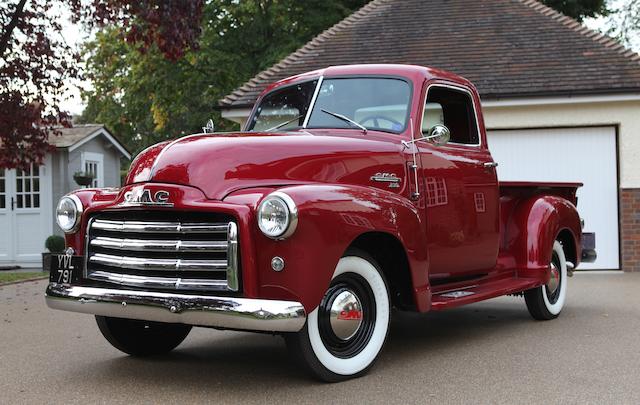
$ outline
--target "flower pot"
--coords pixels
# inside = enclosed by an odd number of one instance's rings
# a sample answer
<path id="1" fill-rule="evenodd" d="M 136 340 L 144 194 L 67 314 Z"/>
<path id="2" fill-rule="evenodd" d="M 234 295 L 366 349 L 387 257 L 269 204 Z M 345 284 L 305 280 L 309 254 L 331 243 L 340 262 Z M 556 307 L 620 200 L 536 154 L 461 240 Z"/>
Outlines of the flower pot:
<path id="1" fill-rule="evenodd" d="M 93 180 L 93 177 L 91 176 L 78 175 L 74 175 L 74 180 L 78 185 L 86 187 L 92 184 Z"/>

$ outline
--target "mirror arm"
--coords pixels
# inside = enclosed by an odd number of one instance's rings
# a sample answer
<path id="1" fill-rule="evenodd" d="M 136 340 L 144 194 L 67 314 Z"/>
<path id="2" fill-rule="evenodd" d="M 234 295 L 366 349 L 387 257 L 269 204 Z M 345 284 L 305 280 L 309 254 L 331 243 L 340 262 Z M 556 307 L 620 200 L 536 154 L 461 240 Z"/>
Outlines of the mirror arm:
<path id="1" fill-rule="evenodd" d="M 420 138 L 411 140 L 412 141 L 406 141 L 402 140 L 401 142 L 404 147 L 407 148 L 412 144 L 416 143 L 415 142 L 432 139 L 440 137 L 442 135 L 427 135 L 429 136 L 424 136 Z"/>

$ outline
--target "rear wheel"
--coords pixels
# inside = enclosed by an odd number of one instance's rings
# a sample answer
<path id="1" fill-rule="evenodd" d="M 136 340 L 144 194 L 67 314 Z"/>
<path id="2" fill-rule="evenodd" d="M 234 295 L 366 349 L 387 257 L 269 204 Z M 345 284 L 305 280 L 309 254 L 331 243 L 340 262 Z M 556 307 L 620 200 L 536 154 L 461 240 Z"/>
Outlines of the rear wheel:
<path id="1" fill-rule="evenodd" d="M 557 318 L 563 308 L 566 297 L 567 281 L 567 268 L 565 255 L 560 241 L 555 241 L 553 246 L 552 257 L 550 265 L 550 280 L 544 285 L 524 292 L 525 301 L 528 309 L 533 318 L 539 320 L 548 320 Z"/>
<path id="2" fill-rule="evenodd" d="M 362 375 L 373 365 L 385 342 L 389 328 L 390 314 L 389 292 L 381 271 L 373 259 L 364 254 L 345 256 L 338 263 L 330 285 L 318 307 L 308 315 L 307 322 L 300 332 L 285 335 L 287 345 L 292 353 L 316 376 L 328 382 L 335 382 Z"/>
<path id="3" fill-rule="evenodd" d="M 179 345 L 188 335 L 192 327 L 188 325 L 163 323 L 101 316 L 96 316 L 96 320 L 99 328 L 104 337 L 116 348 L 125 353 L 135 356 L 148 356 L 162 354 L 169 352 Z"/>

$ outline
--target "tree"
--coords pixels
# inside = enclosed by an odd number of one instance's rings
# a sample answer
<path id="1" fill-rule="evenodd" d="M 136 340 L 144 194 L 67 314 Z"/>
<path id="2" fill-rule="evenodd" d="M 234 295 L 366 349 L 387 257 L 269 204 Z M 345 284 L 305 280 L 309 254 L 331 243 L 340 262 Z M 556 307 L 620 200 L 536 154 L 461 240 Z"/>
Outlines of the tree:
<path id="1" fill-rule="evenodd" d="M 84 94 L 88 104 L 79 122 L 102 122 L 117 132 L 131 150 L 138 151 L 150 144 L 183 134 L 199 131 L 206 120 L 213 117 L 220 129 L 235 129 L 231 123 L 221 120 L 216 108 L 218 100 L 262 70 L 270 66 L 309 40 L 317 34 L 365 4 L 366 0 L 307 0 L 303 2 L 292 0 L 214 0 L 206 2 L 203 10 L 202 31 L 199 50 L 186 52 L 179 60 L 168 60 L 162 57 L 158 48 L 152 47 L 142 55 L 132 46 L 124 40 L 118 29 L 113 28 L 100 31 L 94 40 L 86 45 L 84 55 L 87 62 L 87 74 L 95 88 Z"/>
<path id="2" fill-rule="evenodd" d="M 56 125 L 70 125 L 70 117 L 56 106 L 64 89 L 64 81 L 77 74 L 73 54 L 60 35 L 61 26 L 51 18 L 51 4 L 46 2 L 29 3 L 25 0 L 0 6 L 0 22 L 2 29 L 0 39 L 0 129 L 0 167 L 23 167 L 33 162 L 41 162 L 49 149 L 48 136 Z"/>
<path id="3" fill-rule="evenodd" d="M 609 27 L 607 34 L 621 41 L 624 45 L 637 51 L 640 50 L 640 0 L 624 0 L 617 9 L 612 10 L 607 22 Z"/>
<path id="4" fill-rule="evenodd" d="M 56 12 L 66 6 L 72 11 L 74 19 L 99 28 L 114 23 L 121 28 L 120 33 L 125 41 L 143 52 L 152 47 L 156 48 L 165 59 L 174 60 L 181 58 L 188 50 L 196 48 L 200 32 L 203 0 L 174 1 L 152 0 L 60 0 L 56 1 L 38 0 L 12 0 L 0 3 L 0 133 L 0 167 L 6 168 L 25 167 L 32 163 L 40 164 L 50 148 L 48 138 L 59 133 L 59 126 L 71 126 L 70 116 L 59 107 L 68 80 L 78 76 L 78 57 L 66 43 L 61 33 L 61 26 Z"/>
<path id="5" fill-rule="evenodd" d="M 585 17 L 594 17 L 602 15 L 607 15 L 608 9 L 605 0 L 542 0 L 542 3 L 558 11 L 581 22 Z"/>

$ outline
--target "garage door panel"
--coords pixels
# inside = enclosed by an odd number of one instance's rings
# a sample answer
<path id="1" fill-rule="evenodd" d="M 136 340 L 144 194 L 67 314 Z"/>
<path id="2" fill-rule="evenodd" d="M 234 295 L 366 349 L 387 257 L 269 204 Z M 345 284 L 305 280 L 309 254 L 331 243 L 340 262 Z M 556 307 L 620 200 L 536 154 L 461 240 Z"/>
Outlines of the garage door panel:
<path id="1" fill-rule="evenodd" d="M 596 239 L 598 258 L 594 264 L 582 264 L 581 269 L 619 269 L 618 200 L 617 159 L 615 127 L 593 127 L 586 128 L 531 129 L 521 130 L 497 130 L 488 132 L 489 144 L 494 160 L 498 162 L 498 176 L 501 181 L 532 181 L 581 182 L 585 185 L 578 190 L 578 209 L 585 222 L 585 232 L 596 232 Z"/>

